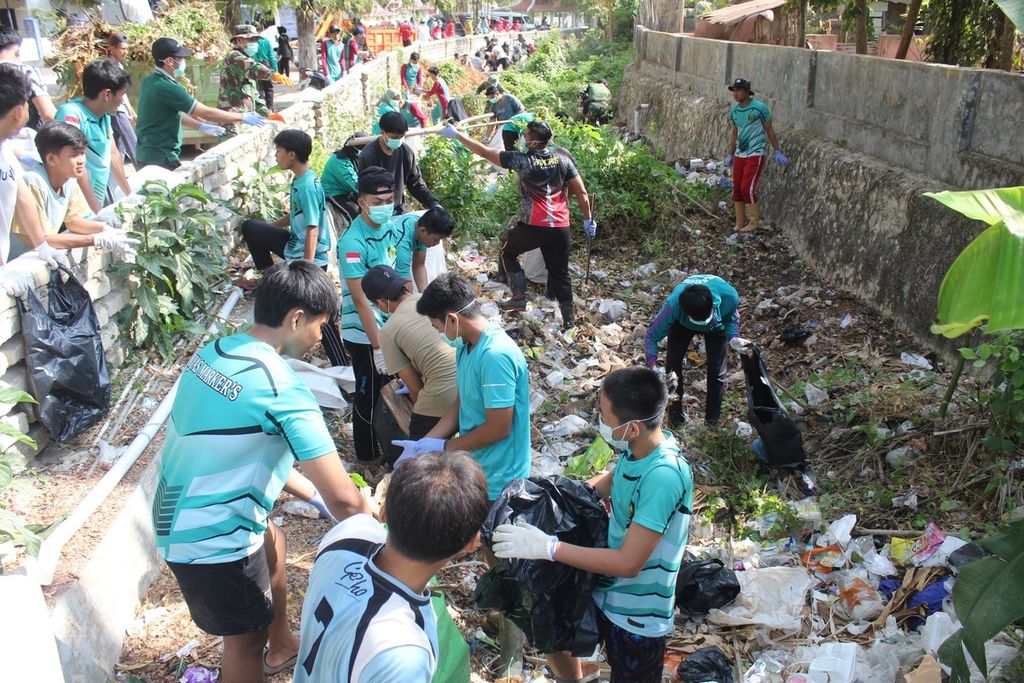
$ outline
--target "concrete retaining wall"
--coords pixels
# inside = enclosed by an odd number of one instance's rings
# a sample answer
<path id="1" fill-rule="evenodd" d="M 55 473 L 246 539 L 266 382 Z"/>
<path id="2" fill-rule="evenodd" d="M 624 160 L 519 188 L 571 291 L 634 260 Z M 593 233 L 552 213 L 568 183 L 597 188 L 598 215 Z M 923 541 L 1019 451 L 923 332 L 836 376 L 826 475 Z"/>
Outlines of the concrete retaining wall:
<path id="1" fill-rule="evenodd" d="M 920 195 L 926 191 L 1024 185 L 1024 148 L 1013 131 L 1024 128 L 1024 77 L 998 72 L 773 46 L 742 44 L 636 29 L 637 57 L 628 70 L 615 108 L 623 124 L 631 125 L 636 106 L 649 103 L 640 125 L 657 149 L 670 160 L 702 156 L 724 158 L 728 141 L 728 110 L 733 101 L 726 86 L 739 76 L 751 79 L 757 96 L 770 106 L 782 146 L 793 162 L 785 171 L 770 163 L 761 186 L 763 217 L 779 224 L 809 264 L 831 282 L 854 292 L 924 343 L 935 346 L 938 342 L 929 331 L 941 278 L 958 253 L 981 230 L 981 224 L 963 219 Z"/>

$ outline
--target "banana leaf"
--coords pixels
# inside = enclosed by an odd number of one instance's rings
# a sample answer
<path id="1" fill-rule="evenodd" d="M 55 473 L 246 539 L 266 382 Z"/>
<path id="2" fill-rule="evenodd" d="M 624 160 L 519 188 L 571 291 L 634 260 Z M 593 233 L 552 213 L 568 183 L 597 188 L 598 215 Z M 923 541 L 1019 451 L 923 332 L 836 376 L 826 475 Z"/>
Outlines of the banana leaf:
<path id="1" fill-rule="evenodd" d="M 1014 24 L 1019 31 L 1024 31 L 1024 0 L 995 0 L 996 3 L 1005 14 Z"/>
<path id="2" fill-rule="evenodd" d="M 1024 328 L 1024 214 L 1024 187 L 972 191 L 929 193 L 925 195 L 970 218 L 983 221 L 990 226 L 961 252 L 944 277 L 939 293 L 937 319 L 931 331 L 953 339 L 985 323 L 987 333 L 994 333 L 1003 330 Z"/>

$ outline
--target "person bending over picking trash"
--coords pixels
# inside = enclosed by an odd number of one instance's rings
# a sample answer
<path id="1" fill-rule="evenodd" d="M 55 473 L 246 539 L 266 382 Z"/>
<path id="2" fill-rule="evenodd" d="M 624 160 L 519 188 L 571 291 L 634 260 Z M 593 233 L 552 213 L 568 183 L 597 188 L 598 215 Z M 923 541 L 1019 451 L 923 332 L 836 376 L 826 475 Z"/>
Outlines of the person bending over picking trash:
<path id="1" fill-rule="evenodd" d="M 500 257 L 512 294 L 511 298 L 498 304 L 506 311 L 526 311 L 526 277 L 518 259 L 519 255 L 540 247 L 548 273 L 548 293 L 558 301 L 565 330 L 572 328 L 574 323 L 572 286 L 569 270 L 569 257 L 571 248 L 569 193 L 576 197 L 583 216 L 583 228 L 588 237 L 596 235 L 597 225 L 591 214 L 589 199 L 583 180 L 569 156 L 551 149 L 552 130 L 545 122 L 529 121 L 524 136 L 527 152 L 496 150 L 468 137 L 449 124 L 442 132 L 445 137 L 457 140 L 472 152 L 496 165 L 516 172 L 521 199 L 521 210 L 518 222 L 504 237 Z"/>
<path id="2" fill-rule="evenodd" d="M 707 397 L 704 416 L 708 425 L 715 425 L 719 420 L 727 372 L 727 344 L 737 351 L 742 351 L 750 342 L 739 337 L 739 296 L 735 288 L 718 276 L 707 274 L 689 276 L 672 291 L 654 319 L 648 327 L 644 337 L 644 351 L 646 364 L 652 368 L 657 364 L 659 342 L 667 336 L 665 371 L 676 375 L 678 398 L 669 408 L 669 418 L 676 422 L 684 420 L 683 401 L 685 395 L 682 369 L 686 351 L 695 335 L 703 334 L 707 356 Z"/>
<path id="3" fill-rule="evenodd" d="M 733 167 L 733 196 L 735 209 L 736 231 L 753 232 L 759 227 L 759 212 L 756 189 L 765 165 L 766 146 L 769 141 L 774 149 L 773 159 L 784 168 L 790 162 L 782 152 L 772 125 L 772 117 L 768 107 L 761 101 L 753 98 L 752 86 L 749 80 L 738 77 L 729 88 L 736 102 L 730 109 L 730 133 L 729 152 L 725 160 L 726 164 Z"/>
<path id="4" fill-rule="evenodd" d="M 340 520 L 371 511 L 342 465 L 316 399 L 304 381 L 286 364 L 282 355 L 301 358 L 319 339 L 322 327 L 337 315 L 337 288 L 323 270 L 307 259 L 279 263 L 266 272 L 254 291 L 254 325 L 248 332 L 220 338 L 204 346 L 184 367 L 168 424 L 152 518 L 157 550 L 176 578 L 195 625 L 209 634 L 223 636 L 221 679 L 225 683 L 251 683 L 293 665 L 299 644 L 288 624 L 284 534 L 270 519 L 271 509 L 289 478 L 295 459 L 319 492 L 330 513 Z"/>
<path id="5" fill-rule="evenodd" d="M 661 428 L 668 393 L 659 375 L 650 369 L 637 367 L 614 371 L 606 377 L 601 387 L 599 429 L 602 437 L 620 453 L 613 472 L 602 472 L 586 482 L 611 503 L 607 548 L 589 548 L 567 544 L 524 522 L 498 526 L 493 535 L 493 552 L 497 557 L 560 562 L 601 576 L 593 597 L 599 608 L 599 631 L 611 672 L 611 683 L 661 683 L 667 637 L 673 631 L 676 581 L 687 540 L 693 493 L 692 472 L 673 436 Z M 548 663 L 559 683 L 596 680 L 595 671 L 567 652 L 548 653 Z"/>
<path id="6" fill-rule="evenodd" d="M 479 544 L 479 530 L 488 511 L 486 480 L 480 468 L 467 453 L 458 451 L 446 454 L 431 453 L 398 469 L 390 480 L 384 514 L 388 529 L 370 515 L 358 514 L 339 523 L 321 541 L 306 590 L 301 617 L 300 648 L 293 681 L 297 683 L 430 683 L 448 642 L 439 642 L 437 620 L 431 605 L 430 579 L 453 559 L 475 551 Z"/>

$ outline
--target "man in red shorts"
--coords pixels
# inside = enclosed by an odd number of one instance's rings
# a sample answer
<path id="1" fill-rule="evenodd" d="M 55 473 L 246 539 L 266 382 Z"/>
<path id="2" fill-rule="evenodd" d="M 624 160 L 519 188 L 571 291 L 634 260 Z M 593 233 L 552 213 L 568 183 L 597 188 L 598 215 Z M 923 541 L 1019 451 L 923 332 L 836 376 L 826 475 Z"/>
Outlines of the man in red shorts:
<path id="1" fill-rule="evenodd" d="M 729 88 L 736 102 L 730 109 L 730 141 L 726 164 L 733 167 L 733 193 L 737 231 L 752 232 L 758 228 L 759 218 L 756 189 L 765 165 L 767 145 L 769 141 L 774 149 L 773 159 L 783 167 L 790 162 L 782 152 L 772 125 L 772 116 L 766 104 L 754 98 L 750 80 L 738 77 Z"/>

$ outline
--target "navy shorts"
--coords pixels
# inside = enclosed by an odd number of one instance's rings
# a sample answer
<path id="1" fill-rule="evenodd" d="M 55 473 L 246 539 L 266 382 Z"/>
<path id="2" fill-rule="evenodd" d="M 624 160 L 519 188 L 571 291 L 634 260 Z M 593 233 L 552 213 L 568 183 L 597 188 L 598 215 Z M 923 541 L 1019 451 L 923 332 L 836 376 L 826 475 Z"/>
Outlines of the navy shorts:
<path id="1" fill-rule="evenodd" d="M 610 683 L 661 683 L 663 676 L 664 660 L 668 636 L 656 637 L 649 637 L 634 634 L 612 623 L 601 610 L 598 611 L 600 640 L 604 643 L 607 662 L 611 670 Z"/>
<path id="2" fill-rule="evenodd" d="M 167 562 L 168 566 L 176 578 L 192 618 L 196 625 L 208 634 L 222 636 L 240 635 L 259 631 L 269 626 L 274 617 L 271 595 L 268 564 L 263 547 L 249 556 L 232 562 L 213 564 L 186 564 Z"/>

